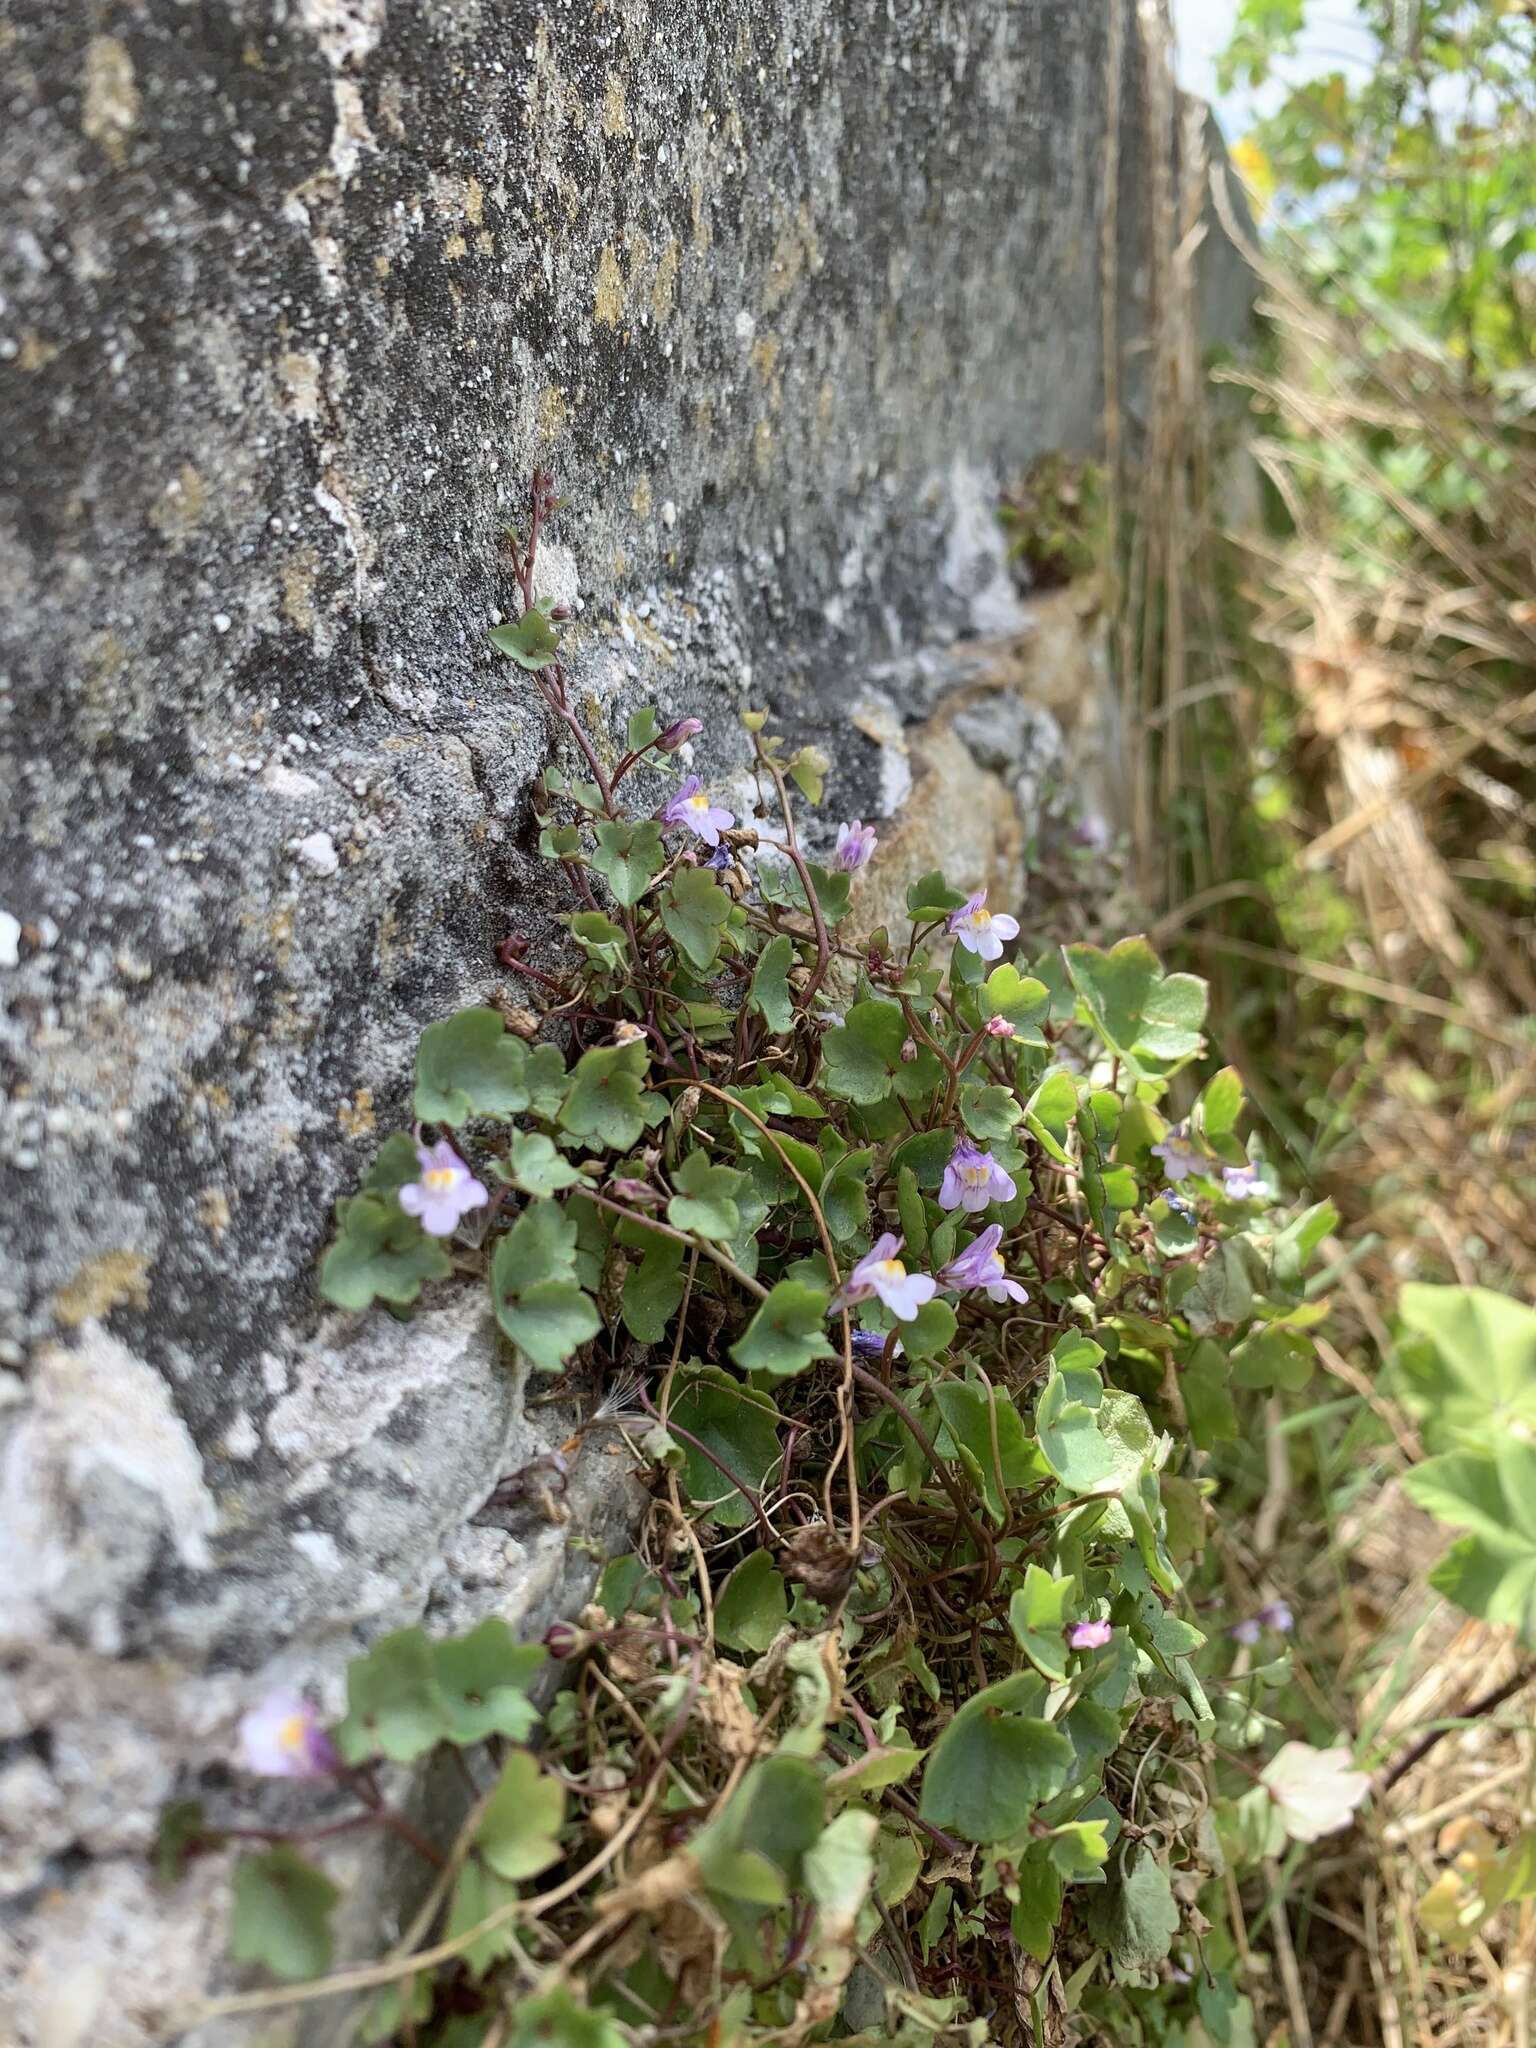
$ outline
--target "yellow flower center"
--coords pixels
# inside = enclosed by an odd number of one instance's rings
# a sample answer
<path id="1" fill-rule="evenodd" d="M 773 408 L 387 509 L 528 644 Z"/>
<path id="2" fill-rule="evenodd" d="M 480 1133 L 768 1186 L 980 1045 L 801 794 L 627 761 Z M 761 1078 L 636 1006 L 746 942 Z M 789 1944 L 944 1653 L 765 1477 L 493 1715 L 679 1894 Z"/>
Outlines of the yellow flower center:
<path id="1" fill-rule="evenodd" d="M 428 1188 L 435 1191 L 448 1191 L 454 1186 L 457 1176 L 457 1169 L 453 1167 L 435 1167 L 423 1171 L 422 1182 Z"/>
<path id="2" fill-rule="evenodd" d="M 277 1731 L 277 1740 L 280 1747 L 289 1753 L 297 1753 L 304 1747 L 306 1736 L 306 1722 L 304 1716 L 295 1714 L 287 1717 L 281 1722 Z"/>
<path id="3" fill-rule="evenodd" d="M 983 930 L 991 924 L 991 914 L 983 907 L 966 914 L 964 921 L 968 927 L 975 931 Z"/>
<path id="4" fill-rule="evenodd" d="M 989 1182 L 992 1170 L 990 1163 L 962 1165 L 960 1169 L 961 1178 L 969 1187 L 981 1187 Z"/>
<path id="5" fill-rule="evenodd" d="M 1000 1273 L 1005 1269 L 1005 1263 L 1000 1251 L 994 1250 L 989 1255 L 989 1261 Z"/>
<path id="6" fill-rule="evenodd" d="M 685 800 L 689 808 L 701 813 L 709 808 L 709 797 L 704 793 L 699 791 Z"/>
<path id="7" fill-rule="evenodd" d="M 907 1270 L 901 1259 L 892 1258 L 880 1262 L 876 1269 L 886 1280 L 897 1281 L 906 1278 Z"/>

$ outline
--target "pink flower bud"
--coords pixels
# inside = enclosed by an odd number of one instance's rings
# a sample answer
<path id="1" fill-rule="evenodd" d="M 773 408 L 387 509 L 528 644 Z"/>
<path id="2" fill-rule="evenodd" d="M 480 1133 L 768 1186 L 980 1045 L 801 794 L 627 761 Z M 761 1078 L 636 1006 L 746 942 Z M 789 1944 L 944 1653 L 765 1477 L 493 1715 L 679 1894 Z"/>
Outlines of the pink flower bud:
<path id="1" fill-rule="evenodd" d="M 665 729 L 654 744 L 657 750 L 664 753 L 674 753 L 683 745 L 703 732 L 704 726 L 700 718 L 686 717 L 676 721 Z"/>
<path id="2" fill-rule="evenodd" d="M 918 1048 L 914 1038 L 908 1037 L 903 1042 L 900 1049 L 900 1057 L 903 1063 L 914 1063 L 918 1056 Z"/>
<path id="3" fill-rule="evenodd" d="M 561 1661 L 567 1661 L 581 1654 L 593 1641 L 592 1635 L 568 1621 L 557 1621 L 548 1628 L 543 1639 L 544 1646 L 552 1658 Z"/>
<path id="4" fill-rule="evenodd" d="M 1004 1039 L 1012 1038 L 1015 1034 L 1015 1027 L 1008 1019 L 998 1013 L 990 1018 L 985 1027 L 987 1034 L 995 1038 Z"/>

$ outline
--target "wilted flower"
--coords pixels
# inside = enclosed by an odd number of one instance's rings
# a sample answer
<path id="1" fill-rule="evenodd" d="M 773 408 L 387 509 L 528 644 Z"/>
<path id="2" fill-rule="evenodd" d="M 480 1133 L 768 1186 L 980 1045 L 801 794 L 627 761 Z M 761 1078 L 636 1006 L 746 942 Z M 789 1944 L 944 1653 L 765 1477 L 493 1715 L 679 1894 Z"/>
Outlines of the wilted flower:
<path id="1" fill-rule="evenodd" d="M 889 1338 L 886 1332 L 858 1329 L 851 1333 L 851 1349 L 855 1356 L 871 1357 L 883 1356 Z M 892 1356 L 897 1357 L 903 1355 L 903 1346 L 898 1338 L 892 1346 Z"/>
<path id="2" fill-rule="evenodd" d="M 718 844 L 703 865 L 718 873 L 724 871 L 732 865 L 732 856 L 729 848 Z"/>
<path id="3" fill-rule="evenodd" d="M 940 1206 L 947 1210 L 959 1208 L 972 1213 L 982 1211 L 992 1200 L 1005 1201 L 1013 1199 L 1017 1192 L 1016 1183 L 997 1163 L 990 1152 L 981 1150 L 962 1138 L 957 1144 L 944 1173 L 938 1198 Z"/>
<path id="4" fill-rule="evenodd" d="M 1234 1640 L 1242 1645 L 1251 1647 L 1259 1641 L 1262 1630 L 1262 1625 L 1257 1616 L 1243 1618 L 1231 1626 L 1229 1633 Z"/>
<path id="5" fill-rule="evenodd" d="M 1321 1751 L 1295 1741 L 1285 1743 L 1259 1776 L 1277 1807 L 1287 1834 L 1296 1841 L 1311 1842 L 1346 1827 L 1371 1787 L 1369 1774 L 1351 1768 L 1351 1753 L 1341 1746 Z"/>
<path id="6" fill-rule="evenodd" d="M 674 722 L 665 729 L 654 744 L 658 752 L 673 753 L 704 730 L 703 722 L 696 717 L 685 717 Z"/>
<path id="7" fill-rule="evenodd" d="M 719 847 L 719 833 L 735 824 L 734 814 L 711 803 L 698 776 L 688 776 L 661 811 L 662 822 L 672 825 L 685 827 L 710 848 Z"/>
<path id="8" fill-rule="evenodd" d="M 879 1238 L 869 1252 L 857 1262 L 832 1305 L 841 1308 L 876 1296 L 899 1321 L 911 1321 L 938 1290 L 931 1275 L 910 1274 L 898 1255 L 903 1241 L 894 1234 L 886 1233 Z"/>
<path id="9" fill-rule="evenodd" d="M 446 1139 L 429 1148 L 417 1145 L 420 1179 L 402 1186 L 397 1193 L 400 1206 L 407 1214 L 417 1217 L 428 1235 L 449 1236 L 465 1213 L 488 1203 L 487 1187 L 475 1176 Z"/>
<path id="10" fill-rule="evenodd" d="M 1067 1629 L 1067 1643 L 1069 1648 L 1076 1650 L 1088 1650 L 1102 1648 L 1110 1642 L 1113 1632 L 1110 1622 L 1102 1619 L 1078 1621 Z"/>
<path id="11" fill-rule="evenodd" d="M 1152 1155 L 1162 1160 L 1167 1181 L 1177 1184 L 1190 1175 L 1209 1171 L 1211 1162 L 1201 1148 L 1190 1138 L 1187 1124 L 1181 1123 L 1170 1128 L 1162 1141 L 1150 1148 Z"/>
<path id="12" fill-rule="evenodd" d="M 1223 1189 L 1228 1198 L 1239 1201 L 1251 1199 L 1263 1191 L 1263 1179 L 1258 1169 L 1249 1162 L 1241 1167 L 1227 1166 L 1222 1169 Z"/>
<path id="13" fill-rule="evenodd" d="M 320 1724 L 317 1710 L 299 1694 L 279 1689 L 242 1717 L 238 1726 L 241 1765 L 248 1771 L 263 1776 L 315 1780 L 334 1774 L 341 1763 L 333 1742 Z"/>
<path id="14" fill-rule="evenodd" d="M 877 836 L 872 826 L 866 826 L 856 818 L 850 823 L 842 823 L 838 829 L 833 865 L 842 870 L 853 873 L 868 864 L 878 844 Z"/>
<path id="15" fill-rule="evenodd" d="M 645 1027 L 630 1019 L 621 1019 L 616 1023 L 612 1036 L 612 1041 L 615 1045 L 622 1046 L 646 1039 L 648 1035 Z"/>
<path id="16" fill-rule="evenodd" d="M 1289 1604 L 1280 1598 L 1267 1603 L 1259 1609 L 1255 1618 L 1264 1627 L 1280 1633 L 1288 1633 L 1294 1628 L 1294 1617 Z"/>
<path id="17" fill-rule="evenodd" d="M 950 913 L 946 920 L 946 929 L 961 945 L 986 962 L 1001 958 L 1004 941 L 1018 937 L 1020 928 L 1016 919 L 1006 913 L 992 914 L 985 909 L 987 890 L 983 888 L 973 894 L 962 907 Z"/>
<path id="18" fill-rule="evenodd" d="M 1005 1039 L 1012 1038 L 1015 1034 L 1015 1026 L 1004 1016 L 997 1014 L 989 1019 L 985 1027 L 987 1034 L 995 1038 Z"/>
<path id="19" fill-rule="evenodd" d="M 610 1191 L 622 1201 L 644 1208 L 659 1208 L 665 1199 L 661 1193 L 644 1180 L 631 1176 L 617 1176 L 609 1182 Z"/>
<path id="20" fill-rule="evenodd" d="M 566 1620 L 557 1620 L 547 1629 L 543 1638 L 543 1646 L 553 1659 L 566 1661 L 582 1653 L 595 1639 L 591 1633 Z"/>
<path id="21" fill-rule="evenodd" d="M 942 1285 L 958 1289 L 981 1288 L 992 1302 L 1000 1303 L 1009 1299 L 1021 1303 L 1029 1301 L 1028 1292 L 1021 1284 L 1006 1275 L 1004 1259 L 998 1249 L 1003 1227 L 995 1224 L 987 1228 L 941 1271 L 939 1278 Z"/>

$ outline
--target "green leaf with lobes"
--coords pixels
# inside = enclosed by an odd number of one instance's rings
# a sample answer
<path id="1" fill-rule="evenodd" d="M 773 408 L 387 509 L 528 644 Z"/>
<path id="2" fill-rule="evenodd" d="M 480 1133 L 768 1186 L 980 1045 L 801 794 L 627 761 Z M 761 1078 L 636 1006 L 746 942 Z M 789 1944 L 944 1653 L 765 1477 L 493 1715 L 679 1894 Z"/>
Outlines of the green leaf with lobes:
<path id="1" fill-rule="evenodd" d="M 498 1324 L 538 1371 L 555 1372 L 602 1327 L 595 1307 L 576 1279 L 578 1226 L 575 1219 L 553 1201 L 538 1200 L 531 1202 L 493 1251 L 490 1273 L 491 1292 Z"/>
<path id="2" fill-rule="evenodd" d="M 425 1028 L 418 1047 L 413 1109 L 419 1121 L 461 1125 L 476 1115 L 504 1120 L 531 1110 L 546 1115 L 556 1105 L 565 1067 L 557 1047 L 541 1046 L 532 1051 L 523 1040 L 507 1032 L 499 1012 L 488 1007 L 472 1007 Z"/>
<path id="3" fill-rule="evenodd" d="M 674 1193 L 667 1205 L 667 1218 L 674 1228 L 727 1244 L 739 1234 L 741 1220 L 736 1199 L 748 1177 L 737 1169 L 712 1163 L 704 1151 L 689 1152 L 672 1173 Z"/>
<path id="4" fill-rule="evenodd" d="M 326 1876 L 285 1844 L 239 1861 L 234 1872 L 230 1950 L 236 1962 L 259 1963 L 287 1982 L 317 1977 L 329 1968 L 333 1946 L 330 1917 L 342 1894 Z"/>
<path id="5" fill-rule="evenodd" d="M 1075 1603 L 1077 1587 L 1072 1579 L 1056 1579 L 1034 1563 L 1027 1565 L 1023 1584 L 1014 1590 L 1009 1604 L 1009 1622 L 1016 1641 L 1040 1674 L 1055 1683 L 1065 1683 L 1068 1671 L 1065 1631 Z"/>
<path id="6" fill-rule="evenodd" d="M 788 980 L 789 971 L 794 962 L 794 947 L 790 937 L 782 934 L 770 939 L 759 954 L 751 985 L 750 1005 L 762 1016 L 772 1032 L 781 1035 L 790 1031 L 794 1018 L 794 1004 Z"/>
<path id="7" fill-rule="evenodd" d="M 559 1782 L 542 1771 L 536 1758 L 527 1750 L 512 1751 L 482 1813 L 474 1843 L 479 1854 L 495 1874 L 512 1882 L 533 1876 L 560 1860 L 559 1832 L 564 1819 L 565 1791 Z"/>
<path id="8" fill-rule="evenodd" d="M 745 1372 L 763 1372 L 779 1378 L 797 1375 L 819 1359 L 834 1355 L 824 1329 L 831 1295 L 825 1289 L 800 1280 L 782 1279 L 759 1306 L 744 1334 L 731 1348 L 731 1356 Z"/>
<path id="9" fill-rule="evenodd" d="M 441 1682 L 433 1647 L 419 1627 L 386 1634 L 363 1657 L 352 1660 L 347 1672 L 348 1712 L 334 1734 L 339 1753 L 348 1764 L 361 1764 L 378 1755 L 397 1763 L 411 1763 L 452 1734 L 454 1716 L 452 1703 Z"/>
<path id="10" fill-rule="evenodd" d="M 1072 1744 L 1064 1734 L 1033 1711 L 1044 1703 L 1044 1684 L 1031 1673 L 1014 1675 L 978 1692 L 960 1708 L 938 1738 L 929 1755 L 923 1779 L 920 1807 L 921 1818 L 976 1842 L 1001 1841 L 1023 1833 L 1038 1807 L 1062 1789 L 1075 1759 Z"/>
<path id="11" fill-rule="evenodd" d="M 419 1221 L 401 1210 L 396 1194 L 382 1195 L 365 1191 L 338 1204 L 339 1233 L 322 1262 L 319 1285 L 325 1298 L 343 1309 L 362 1310 L 376 1298 L 400 1305 L 415 1301 L 424 1283 L 449 1276 L 453 1265 L 443 1244 L 423 1231 Z"/>
<path id="12" fill-rule="evenodd" d="M 788 1619 L 789 1602 L 785 1582 L 766 1549 L 756 1549 L 732 1570 L 716 1598 L 715 1629 L 717 1639 L 729 1648 L 760 1654 L 766 1651 Z"/>
<path id="13" fill-rule="evenodd" d="M 722 929 L 731 914 L 732 900 L 707 867 L 679 868 L 661 898 L 661 921 L 667 932 L 695 968 L 703 970 L 711 966 L 719 953 Z"/>
<path id="14" fill-rule="evenodd" d="M 688 1437 L 680 1437 L 684 1455 L 683 1481 L 686 1493 L 695 1504 L 710 1503 L 711 1519 L 724 1528 L 741 1527 L 754 1519 L 752 1506 L 731 1478 L 758 1494 L 779 1459 L 779 1412 L 771 1396 L 749 1387 L 719 1368 L 705 1367 L 681 1378 L 670 1407 L 670 1421 Z M 697 1445 L 704 1445 L 713 1457 L 705 1456 Z"/>
<path id="15" fill-rule="evenodd" d="M 525 669 L 535 671 L 547 666 L 556 659 L 558 652 L 558 636 L 546 610 L 537 604 L 528 608 L 517 621 L 499 625 L 491 630 L 488 637 L 495 648 Z"/>
<path id="16" fill-rule="evenodd" d="M 652 819 L 633 820 L 604 820 L 596 826 L 597 849 L 590 862 L 604 877 L 618 904 L 628 909 L 638 904 L 667 861 L 659 823 Z"/>
<path id="17" fill-rule="evenodd" d="M 550 1197 L 583 1180 L 580 1171 L 561 1156 L 550 1137 L 540 1132 L 517 1132 L 512 1138 L 504 1175 L 512 1185 L 531 1197 Z"/>
<path id="18" fill-rule="evenodd" d="M 850 1005 L 843 1024 L 827 1032 L 822 1042 L 823 1078 L 828 1089 L 856 1104 L 878 1104 L 893 1090 L 905 1099 L 932 1093 L 942 1076 L 942 1069 L 932 1052 L 919 1045 L 912 1060 L 901 1057 L 909 1036 L 906 1022 L 898 1005 L 876 998 Z"/>
<path id="19" fill-rule="evenodd" d="M 648 1049 L 643 1038 L 622 1044 L 592 1047 L 579 1058 L 558 1116 L 561 1125 L 574 1136 L 621 1153 L 633 1148 L 661 1105 L 647 1096 L 642 1084 L 648 1069 Z"/>
<path id="20" fill-rule="evenodd" d="M 491 1615 L 463 1637 L 441 1640 L 434 1645 L 435 1674 L 448 1708 L 451 1741 L 460 1746 L 477 1745 L 494 1732 L 515 1742 L 525 1740 L 540 1718 L 527 1690 L 549 1659 L 542 1645 L 518 1642 L 505 1620 Z"/>

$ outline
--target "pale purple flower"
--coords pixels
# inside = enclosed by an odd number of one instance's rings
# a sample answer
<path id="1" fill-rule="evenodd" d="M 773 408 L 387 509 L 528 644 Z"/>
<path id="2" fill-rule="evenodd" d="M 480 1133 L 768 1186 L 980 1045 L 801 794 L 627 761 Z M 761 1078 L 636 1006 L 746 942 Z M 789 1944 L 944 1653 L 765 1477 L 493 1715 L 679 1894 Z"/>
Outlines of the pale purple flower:
<path id="1" fill-rule="evenodd" d="M 1280 1598 L 1267 1603 L 1259 1609 L 1255 1618 L 1264 1627 L 1280 1633 L 1288 1633 L 1294 1628 L 1294 1616 L 1289 1604 Z"/>
<path id="2" fill-rule="evenodd" d="M 874 854 L 878 841 L 873 827 L 864 825 L 861 820 L 856 819 L 849 823 L 841 824 L 838 829 L 834 859 L 834 864 L 837 868 L 850 873 L 863 868 Z"/>
<path id="3" fill-rule="evenodd" d="M 941 1271 L 939 1278 L 941 1285 L 957 1289 L 981 1288 L 995 1304 L 1010 1300 L 1021 1303 L 1029 1301 L 1028 1292 L 1021 1284 L 1007 1276 L 1002 1255 L 998 1248 L 1003 1228 L 995 1224 L 987 1228 Z"/>
<path id="4" fill-rule="evenodd" d="M 1077 844 L 1096 850 L 1104 850 L 1110 843 L 1110 829 L 1106 821 L 1096 813 L 1086 813 L 1074 828 L 1073 837 Z"/>
<path id="5" fill-rule="evenodd" d="M 1240 1167 L 1227 1166 L 1222 1169 L 1222 1179 L 1224 1192 L 1228 1198 L 1238 1201 L 1248 1200 L 1263 1192 L 1263 1179 L 1258 1169 L 1249 1162 Z"/>
<path id="6" fill-rule="evenodd" d="M 855 1266 L 832 1304 L 833 1308 L 849 1306 L 876 1296 L 899 1321 L 911 1321 L 938 1290 L 932 1276 L 909 1273 L 899 1256 L 903 1240 L 894 1234 L 885 1233 Z"/>
<path id="7" fill-rule="evenodd" d="M 1007 1039 L 1015 1037 L 1015 1026 L 1005 1017 L 997 1013 L 989 1019 L 985 1027 L 986 1033 L 994 1038 Z"/>
<path id="8" fill-rule="evenodd" d="M 1347 1826 L 1372 1786 L 1369 1774 L 1351 1769 L 1352 1754 L 1342 1746 L 1320 1751 L 1300 1742 L 1286 1742 L 1259 1776 L 1269 1792 L 1288 1835 L 1295 1841 L 1309 1843 Z"/>
<path id="9" fill-rule="evenodd" d="M 854 1356 L 871 1357 L 883 1356 L 889 1339 L 888 1333 L 878 1331 L 858 1329 L 851 1332 L 851 1347 Z M 893 1357 L 903 1356 L 903 1346 L 898 1338 L 891 1349 Z"/>
<path id="10" fill-rule="evenodd" d="M 987 890 L 983 888 L 972 895 L 962 907 L 950 913 L 946 920 L 946 929 L 961 945 L 984 961 L 994 961 L 1001 957 L 1004 941 L 1016 938 L 1021 930 L 1017 920 L 1005 913 L 993 914 L 985 909 Z"/>
<path id="11" fill-rule="evenodd" d="M 981 1211 L 992 1201 L 1010 1201 L 1017 1195 L 1016 1182 L 997 1163 L 990 1152 L 981 1150 L 962 1138 L 957 1144 L 944 1173 L 938 1198 L 940 1206 L 948 1211 L 959 1208 L 972 1213 Z"/>
<path id="12" fill-rule="evenodd" d="M 654 743 L 657 750 L 664 753 L 674 753 L 682 746 L 703 732 L 704 726 L 702 721 L 693 717 L 685 717 L 674 722 L 665 729 Z"/>
<path id="13" fill-rule="evenodd" d="M 429 1148 L 417 1145 L 417 1155 L 421 1171 L 419 1181 L 403 1185 L 397 1193 L 401 1209 L 418 1219 L 429 1236 L 449 1236 L 467 1211 L 487 1204 L 489 1197 L 485 1185 L 474 1175 L 446 1139 Z"/>
<path id="14" fill-rule="evenodd" d="M 1212 1163 L 1207 1156 L 1189 1136 L 1187 1124 L 1181 1123 L 1170 1128 L 1162 1141 L 1150 1148 L 1152 1155 L 1162 1160 L 1167 1181 L 1177 1184 L 1190 1175 L 1209 1171 Z"/>
<path id="15" fill-rule="evenodd" d="M 1259 1641 L 1262 1630 L 1262 1626 L 1257 1616 L 1251 1616 L 1238 1621 L 1231 1626 L 1229 1633 L 1234 1640 L 1241 1645 L 1251 1647 Z"/>
<path id="16" fill-rule="evenodd" d="M 279 1689 L 242 1717 L 238 1726 L 241 1767 L 261 1776 L 301 1779 L 318 1779 L 335 1774 L 341 1763 L 331 1739 L 320 1724 L 317 1710 L 299 1694 Z"/>
<path id="17" fill-rule="evenodd" d="M 1087 1620 L 1074 1623 L 1067 1629 L 1067 1645 L 1074 1650 L 1088 1650 L 1102 1648 L 1110 1642 L 1113 1631 L 1110 1622 L 1106 1620 Z"/>
<path id="18" fill-rule="evenodd" d="M 719 833 L 735 825 L 734 813 L 712 804 L 702 788 L 701 777 L 689 775 L 660 812 L 661 820 L 670 825 L 685 827 L 711 849 L 719 847 Z"/>

